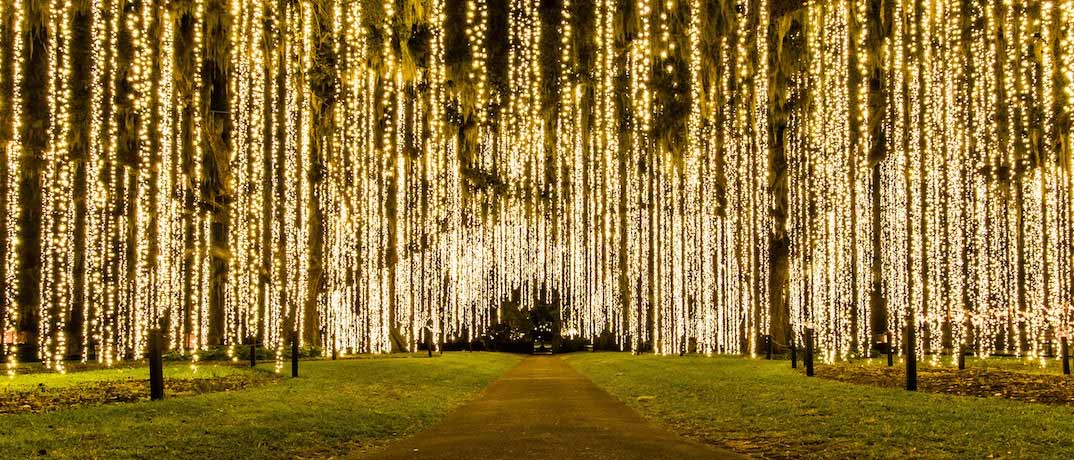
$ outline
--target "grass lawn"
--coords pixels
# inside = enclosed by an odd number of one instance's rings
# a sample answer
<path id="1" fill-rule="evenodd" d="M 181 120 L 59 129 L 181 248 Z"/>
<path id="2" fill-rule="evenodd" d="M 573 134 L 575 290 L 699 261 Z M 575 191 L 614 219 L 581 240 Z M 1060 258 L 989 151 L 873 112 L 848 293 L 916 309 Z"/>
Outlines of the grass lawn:
<path id="1" fill-rule="evenodd" d="M 731 358 L 635 356 L 625 353 L 579 353 L 567 356 L 568 363 L 632 407 L 677 432 L 734 450 L 764 458 L 844 459 L 1074 459 L 1074 409 L 989 398 L 976 398 L 908 392 L 805 377 L 789 369 L 789 362 Z"/>
<path id="2" fill-rule="evenodd" d="M 514 355 L 483 353 L 451 353 L 435 358 L 392 358 L 302 362 L 299 379 L 284 378 L 281 382 L 240 391 L 206 394 L 162 401 L 107 405 L 37 414 L 0 415 L 0 458 L 48 458 L 263 459 L 325 458 L 374 448 L 395 437 L 410 434 L 432 423 L 470 397 L 521 359 Z"/>
<path id="3" fill-rule="evenodd" d="M 42 386 L 48 388 L 67 388 L 93 382 L 144 380 L 149 379 L 148 368 L 143 366 L 122 367 L 74 372 L 63 374 L 52 372 L 42 372 L 26 374 L 17 374 L 13 377 L 0 377 L 0 392 L 28 390 Z M 201 363 L 194 369 L 187 363 L 166 363 L 163 371 L 164 379 L 209 379 L 237 375 L 246 375 L 258 372 L 249 368 L 215 363 Z"/>

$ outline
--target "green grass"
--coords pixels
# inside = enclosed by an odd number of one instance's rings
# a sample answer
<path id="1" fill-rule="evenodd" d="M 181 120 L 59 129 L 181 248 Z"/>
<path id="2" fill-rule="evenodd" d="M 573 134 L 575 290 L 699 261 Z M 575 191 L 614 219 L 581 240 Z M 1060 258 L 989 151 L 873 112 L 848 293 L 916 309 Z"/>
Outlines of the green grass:
<path id="1" fill-rule="evenodd" d="M 4 436 L 0 436 L 0 458 L 54 458 L 253 459 L 325 458 L 374 448 L 395 437 L 411 434 L 441 418 L 520 360 L 518 356 L 486 353 L 450 353 L 438 358 L 372 359 L 303 362 L 300 378 L 235 392 L 215 393 L 155 402 L 116 404 L 38 414 L 0 415 Z"/>
<path id="2" fill-rule="evenodd" d="M 635 409 L 678 432 L 720 446 L 768 458 L 845 459 L 1074 459 L 1074 409 L 988 398 L 974 398 L 910 392 L 807 378 L 790 370 L 788 361 L 770 361 L 730 358 L 633 356 L 623 353 L 593 353 L 568 355 L 568 363 Z"/>
<path id="3" fill-rule="evenodd" d="M 18 374 L 12 377 L 0 377 L 0 392 L 27 390 L 41 386 L 48 388 L 60 388 L 71 387 L 93 382 L 137 380 L 145 380 L 149 378 L 148 368 L 144 366 L 134 366 L 63 373 L 43 372 L 28 374 Z M 248 368 L 221 364 L 207 363 L 199 364 L 195 371 L 189 363 L 167 363 L 164 368 L 164 379 L 206 379 L 224 377 L 234 375 L 247 375 L 256 372 Z"/>

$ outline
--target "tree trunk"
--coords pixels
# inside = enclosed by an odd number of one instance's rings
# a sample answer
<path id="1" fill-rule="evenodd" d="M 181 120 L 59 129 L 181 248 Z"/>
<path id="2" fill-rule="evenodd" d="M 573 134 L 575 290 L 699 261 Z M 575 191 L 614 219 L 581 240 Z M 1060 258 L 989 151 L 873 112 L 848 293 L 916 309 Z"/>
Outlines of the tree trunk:
<path id="1" fill-rule="evenodd" d="M 774 341 L 783 340 L 782 346 L 790 346 L 795 338 L 791 323 L 789 298 L 789 260 L 790 242 L 786 227 L 789 209 L 786 140 L 792 107 L 800 101 L 790 98 L 793 73 L 797 68 L 797 63 L 788 64 L 783 61 L 793 59 L 792 52 L 804 49 L 803 43 L 796 43 L 794 36 L 788 33 L 793 29 L 799 27 L 797 15 L 789 14 L 790 10 L 774 10 L 769 34 L 772 40 L 769 45 L 769 56 L 771 73 L 770 82 L 772 96 L 769 101 L 770 159 L 773 228 L 769 238 L 769 300 L 770 327 L 768 332 Z"/>
<path id="2" fill-rule="evenodd" d="M 14 238 L 9 238 L 9 232 L 14 236 L 18 222 L 8 211 L 18 200 L 17 181 L 8 181 L 11 175 L 16 174 L 18 170 L 12 171 L 9 159 L 13 153 L 17 155 L 16 146 L 12 145 L 17 133 L 13 132 L 15 105 L 22 103 L 15 100 L 15 90 L 21 82 L 15 82 L 15 69 L 22 61 L 21 56 L 16 56 L 16 40 L 22 40 L 21 36 L 15 36 L 15 20 L 14 8 L 22 8 L 22 3 L 15 0 L 0 0 L 0 155 L 4 156 L 0 164 L 0 244 L 0 338 L 10 331 L 17 333 L 19 308 L 16 299 L 11 296 L 17 292 L 18 279 L 13 285 L 9 285 L 9 270 L 17 269 L 17 264 L 9 265 L 8 261 L 15 258 Z M 6 340 L 0 339 L 0 359 L 6 359 L 8 354 L 15 353 L 15 349 L 9 346 Z"/>
<path id="3" fill-rule="evenodd" d="M 19 202 L 20 206 L 18 238 L 20 243 L 18 247 L 18 304 L 21 310 L 19 330 L 31 332 L 39 330 L 40 318 L 41 238 L 41 169 L 44 152 L 48 147 L 50 123 L 50 109 L 48 105 L 48 71 L 48 48 L 49 44 L 47 27 L 49 14 L 47 2 L 43 1 L 18 2 L 24 9 L 23 36 L 15 39 L 21 40 L 25 58 L 21 84 L 23 118 L 19 135 L 22 143 L 19 164 L 21 174 L 19 180 Z M 47 351 L 39 350 L 36 343 L 28 343 L 27 351 L 37 356 Z"/>
<path id="4" fill-rule="evenodd" d="M 92 2 L 88 0 L 77 0 L 73 2 L 72 21 L 72 42 L 71 47 L 72 59 L 71 84 L 72 92 L 70 113 L 72 130 L 69 136 L 70 158 L 74 165 L 74 236 L 72 310 L 66 333 L 69 338 L 68 354 L 77 353 L 81 345 L 84 358 L 88 358 L 88 339 L 85 335 L 89 312 L 85 294 L 86 256 L 87 171 L 86 162 L 96 160 L 89 157 L 92 122 L 91 104 L 93 89 L 91 85 L 93 57 L 91 44 L 95 40 L 92 29 Z"/>
<path id="5" fill-rule="evenodd" d="M 872 333 L 874 337 L 884 333 L 888 328 L 887 302 L 883 290 L 881 217 L 880 178 L 880 164 L 887 156 L 887 135 L 882 122 L 887 112 L 888 100 L 886 92 L 886 77 L 882 63 L 884 62 L 884 43 L 890 34 L 893 9 L 893 3 L 880 0 L 871 0 L 869 19 L 867 23 L 868 43 L 868 51 L 875 57 L 867 62 L 866 76 L 869 80 L 869 92 L 868 97 L 869 117 L 867 125 L 870 132 L 869 162 L 872 173 L 871 203 L 872 233 L 872 284 L 870 288 L 870 313 Z"/>
<path id="6" fill-rule="evenodd" d="M 310 237 L 309 285 L 305 311 L 305 328 L 307 339 L 314 343 L 319 343 L 324 340 L 335 340 L 334 334 L 330 332 L 328 337 L 319 337 L 322 326 L 319 321 L 318 302 L 325 285 L 324 250 L 325 214 L 322 205 L 322 184 L 326 178 L 326 166 L 334 147 L 332 142 L 336 128 L 334 116 L 336 102 L 335 97 L 338 80 L 336 65 L 338 61 L 335 51 L 331 12 L 335 0 L 314 0 L 313 5 L 311 35 L 316 41 L 313 46 L 312 67 L 308 76 L 312 98 L 310 118 L 311 168 L 309 172 L 309 181 L 311 192 L 309 233 Z"/>
<path id="7" fill-rule="evenodd" d="M 230 255 L 228 243 L 230 191 L 227 187 L 229 177 L 230 143 L 231 120 L 229 115 L 228 72 L 230 61 L 230 18 L 227 0 L 207 0 L 205 4 L 204 21 L 205 50 L 201 69 L 203 81 L 202 100 L 208 104 L 203 114 L 202 133 L 204 180 L 202 184 L 202 198 L 209 209 L 211 224 L 209 239 L 211 254 L 211 265 L 209 315 L 208 343 L 216 345 L 228 343 L 225 304 L 225 293 Z"/>

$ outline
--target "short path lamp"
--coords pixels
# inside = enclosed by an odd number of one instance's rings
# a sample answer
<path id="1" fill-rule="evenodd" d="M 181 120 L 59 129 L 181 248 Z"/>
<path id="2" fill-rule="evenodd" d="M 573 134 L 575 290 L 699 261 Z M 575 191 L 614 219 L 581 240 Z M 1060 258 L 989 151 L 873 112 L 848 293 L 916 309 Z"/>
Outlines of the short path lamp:
<path id="1" fill-rule="evenodd" d="M 292 378 L 297 378 L 299 374 L 299 338 L 297 332 L 292 332 L 291 339 L 291 374 Z"/>
<path id="2" fill-rule="evenodd" d="M 906 368 L 906 391 L 917 391 L 917 368 L 916 345 L 916 321 L 914 316 L 911 312 L 908 316 L 906 324 L 905 356 Z"/>
<path id="3" fill-rule="evenodd" d="M 1071 365 L 1069 351 L 1069 331 L 1065 330 L 1060 333 L 1061 343 L 1061 355 L 1063 374 L 1066 375 L 1071 375 Z"/>
<path id="4" fill-rule="evenodd" d="M 163 355 L 164 341 L 162 331 L 158 328 L 154 328 L 149 332 L 148 349 L 148 359 L 150 379 L 150 400 L 162 400 L 164 396 L 163 371 Z"/>
<path id="5" fill-rule="evenodd" d="M 791 356 L 791 368 L 796 370 L 798 366 L 797 351 L 797 347 L 796 343 L 791 339 L 789 345 Z"/>
<path id="6" fill-rule="evenodd" d="M 894 345 L 892 333 L 889 331 L 885 333 L 885 338 L 887 345 L 886 355 L 887 357 L 887 367 L 893 367 L 894 361 L 893 357 L 894 355 Z"/>
<path id="7" fill-rule="evenodd" d="M 257 351 L 257 340 L 256 336 L 251 336 L 250 341 L 250 354 L 249 359 L 251 368 L 255 368 L 257 363 L 257 359 L 256 355 Z"/>

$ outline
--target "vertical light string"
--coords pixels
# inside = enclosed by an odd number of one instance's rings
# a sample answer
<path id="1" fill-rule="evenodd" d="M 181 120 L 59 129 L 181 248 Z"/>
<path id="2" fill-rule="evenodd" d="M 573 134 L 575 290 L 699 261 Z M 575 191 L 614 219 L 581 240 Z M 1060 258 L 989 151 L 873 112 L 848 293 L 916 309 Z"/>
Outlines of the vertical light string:
<path id="1" fill-rule="evenodd" d="M 49 143 L 42 157 L 41 196 L 43 212 L 41 218 L 41 264 L 39 328 L 38 332 L 39 356 L 45 366 L 63 373 L 65 369 L 64 361 L 67 351 L 66 328 L 72 300 L 73 250 L 74 233 L 72 196 L 73 192 L 73 165 L 68 148 L 70 125 L 69 103 L 71 95 L 71 54 L 72 34 L 70 17 L 71 6 L 62 1 L 55 0 L 50 3 L 47 27 L 49 41 L 47 86 L 49 110 Z"/>
<path id="2" fill-rule="evenodd" d="M 108 133 L 102 131 L 106 124 L 102 123 L 103 109 L 107 105 L 109 60 L 109 30 L 112 22 L 104 19 L 104 5 L 101 0 L 95 0 L 90 3 L 89 37 L 91 41 L 89 85 L 91 89 L 87 120 L 88 125 L 87 154 L 85 161 L 85 222 L 82 235 L 85 251 L 83 262 L 82 325 L 81 362 L 86 363 L 94 356 L 98 361 L 102 360 L 98 315 L 105 300 L 105 290 L 104 279 L 107 244 L 105 239 L 107 234 L 106 223 L 107 192 L 103 188 L 103 173 L 107 166 L 104 145 L 101 138 Z"/>
<path id="3" fill-rule="evenodd" d="M 3 347 L 6 375 L 13 377 L 18 366 L 17 341 L 20 317 L 19 290 L 19 251 L 18 218 L 21 208 L 17 199 L 21 174 L 20 161 L 22 150 L 20 139 L 22 116 L 22 99 L 21 88 L 23 65 L 22 29 L 24 25 L 24 12 L 22 3 L 10 3 L 14 8 L 10 11 L 4 11 L 4 20 L 9 21 L 11 30 L 4 32 L 11 37 L 12 60 L 2 63 L 4 74 L 10 75 L 11 93 L 3 95 L 9 98 L 11 118 L 5 121 L 10 133 L 10 140 L 3 146 L 6 166 L 5 185 L 6 190 L 4 215 L 5 233 L 3 237 L 5 279 L 4 296 L 6 303 L 3 307 L 4 316 L 0 325 L 3 330 Z"/>
<path id="4" fill-rule="evenodd" d="M 1058 335 L 1074 336 L 1074 248 L 1062 242 L 1071 240 L 1074 235 L 1074 160 L 1071 155 L 1074 148 L 1068 129 L 1065 138 L 1066 143 L 1058 143 L 1055 187 L 1056 219 L 1053 229 L 1057 248 L 1053 252 L 1056 263 L 1053 272 L 1055 276 L 1053 301 L 1056 305 Z M 1074 2 L 1059 2 L 1058 9 L 1059 36 L 1057 38 L 1061 56 L 1061 68 L 1057 72 L 1062 89 L 1057 88 L 1057 95 L 1066 103 L 1061 106 L 1060 112 L 1068 115 L 1074 112 Z"/>

